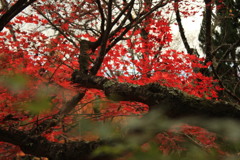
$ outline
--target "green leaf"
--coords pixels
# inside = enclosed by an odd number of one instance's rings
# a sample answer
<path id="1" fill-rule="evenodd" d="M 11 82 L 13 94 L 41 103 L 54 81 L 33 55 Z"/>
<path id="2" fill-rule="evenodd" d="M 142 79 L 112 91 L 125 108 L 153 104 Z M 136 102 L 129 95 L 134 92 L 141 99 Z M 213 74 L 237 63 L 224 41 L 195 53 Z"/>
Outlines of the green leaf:
<path id="1" fill-rule="evenodd" d="M 28 77 L 26 75 L 20 74 L 15 74 L 12 76 L 1 76 L 0 79 L 0 84 L 5 87 L 9 88 L 12 92 L 18 92 L 26 88 L 28 81 Z"/>
<path id="2" fill-rule="evenodd" d="M 44 97 L 39 97 L 34 100 L 33 101 L 26 104 L 25 105 L 26 107 L 25 108 L 33 114 L 39 114 L 39 113 L 47 111 L 51 109 L 52 107 L 52 105 L 48 97 L 46 97 L 42 96 Z"/>

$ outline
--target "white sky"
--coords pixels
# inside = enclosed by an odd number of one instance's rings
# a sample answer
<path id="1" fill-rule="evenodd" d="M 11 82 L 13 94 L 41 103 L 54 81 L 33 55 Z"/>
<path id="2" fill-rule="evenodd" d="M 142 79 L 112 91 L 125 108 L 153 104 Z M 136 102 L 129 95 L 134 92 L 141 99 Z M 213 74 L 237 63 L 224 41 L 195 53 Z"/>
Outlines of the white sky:
<path id="1" fill-rule="evenodd" d="M 202 15 L 202 11 L 199 11 L 196 15 L 185 18 L 182 16 L 181 18 L 183 27 L 184 27 L 185 34 L 187 38 L 189 44 L 191 48 L 197 49 L 198 53 L 202 54 L 202 50 L 199 46 L 198 36 L 200 31 L 203 16 Z M 186 51 L 184 46 L 180 35 L 178 26 L 174 24 L 171 25 L 171 26 L 173 38 L 173 42 L 171 43 L 170 48 L 174 49 L 178 51 L 182 51 L 186 52 Z"/>

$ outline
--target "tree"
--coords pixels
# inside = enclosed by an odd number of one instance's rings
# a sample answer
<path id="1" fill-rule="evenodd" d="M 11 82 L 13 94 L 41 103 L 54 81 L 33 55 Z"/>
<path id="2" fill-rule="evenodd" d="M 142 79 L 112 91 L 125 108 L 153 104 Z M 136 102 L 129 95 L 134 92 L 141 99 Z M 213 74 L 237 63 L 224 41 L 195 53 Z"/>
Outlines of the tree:
<path id="1" fill-rule="evenodd" d="M 200 72 L 196 72 L 196 69 L 208 69 L 211 59 L 204 63 L 204 59 L 196 56 L 191 53 L 187 54 L 166 48 L 170 44 L 172 37 L 168 20 L 164 16 L 164 7 L 168 8 L 167 13 L 172 7 L 172 11 L 177 10 L 176 5 L 179 1 L 160 0 L 162 1 L 142 0 L 104 1 L 96 0 L 74 1 L 43 0 L 36 2 L 19 0 L 11 4 L 1 12 L 1 25 L 6 27 L 0 34 L 0 58 L 1 62 L 0 73 L 1 95 L 0 136 L 2 157 L 8 159 L 19 156 L 11 153 L 20 153 L 20 149 L 25 154 L 57 160 L 62 159 L 82 159 L 87 160 L 114 159 L 119 156 L 127 158 L 133 154 L 132 159 L 143 153 L 142 150 L 156 153 L 156 156 L 165 156 L 154 150 L 158 146 L 164 153 L 175 149 L 183 152 L 184 148 L 177 144 L 183 142 L 186 138 L 207 151 L 211 148 L 221 151 L 215 141 L 216 135 L 196 126 L 183 125 L 175 132 L 169 131 L 170 127 L 183 118 L 194 116 L 202 118 L 229 118 L 239 120 L 239 103 L 232 103 L 218 100 L 217 92 L 222 89 L 212 77 L 205 76 Z M 138 120 L 131 121 L 127 118 L 118 118 L 122 116 L 136 116 Z M 16 16 L 20 11 L 31 4 L 27 11 Z M 188 2 L 182 1 L 181 6 L 188 6 Z M 121 121 L 120 125 L 107 125 Z M 9 15 L 10 9 L 14 10 L 14 15 Z M 193 122 L 193 120 L 184 119 L 185 122 Z M 127 126 L 123 121 L 128 121 Z M 26 27 L 26 23 L 32 25 Z"/>
<path id="2" fill-rule="evenodd" d="M 239 65 L 238 63 L 239 59 L 239 55 L 237 49 L 239 45 L 238 38 L 239 37 L 238 30 L 239 23 L 238 21 L 239 5 L 239 1 L 229 1 L 225 2 L 221 1 L 216 1 L 216 12 L 208 17 L 212 17 L 212 23 L 207 26 L 211 25 L 212 30 L 209 35 L 209 39 L 211 39 L 212 43 L 211 47 L 212 49 L 211 53 L 212 57 L 213 65 L 213 69 L 209 72 L 219 80 L 219 84 L 225 89 L 221 91 L 219 93 L 220 98 L 223 99 L 234 102 L 239 102 Z M 203 36 L 206 26 L 205 21 L 206 17 L 203 20 L 202 30 L 203 31 L 199 36 L 199 40 L 201 41 L 203 49 L 206 45 L 204 43 L 204 36 Z M 227 83 L 230 82 L 232 83 Z"/>

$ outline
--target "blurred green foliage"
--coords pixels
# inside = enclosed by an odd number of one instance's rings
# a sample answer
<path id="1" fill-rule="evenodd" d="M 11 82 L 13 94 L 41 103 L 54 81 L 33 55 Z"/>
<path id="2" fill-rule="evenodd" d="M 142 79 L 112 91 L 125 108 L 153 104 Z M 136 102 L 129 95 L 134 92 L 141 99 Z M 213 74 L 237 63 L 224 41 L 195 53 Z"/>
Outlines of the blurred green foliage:
<path id="1" fill-rule="evenodd" d="M 240 131 L 239 122 L 227 119 L 205 119 L 191 118 L 175 120 L 169 119 L 160 114 L 154 112 L 146 115 L 141 118 L 130 118 L 127 123 L 115 125 L 115 124 L 100 122 L 93 122 L 90 120 L 81 120 L 81 132 L 85 130 L 94 132 L 102 139 L 107 140 L 107 144 L 101 147 L 97 148 L 93 155 L 94 156 L 104 154 L 112 155 L 121 159 L 138 160 L 203 160 L 236 160 L 240 159 L 239 153 L 240 151 Z M 159 133 L 169 132 L 175 128 L 175 126 L 187 123 L 194 126 L 200 126 L 216 134 L 216 147 L 209 148 L 206 146 L 200 144 L 202 143 L 197 143 L 197 139 L 194 139 L 194 135 L 190 138 L 186 136 L 181 143 L 177 142 L 175 143 L 183 148 L 183 149 L 170 150 L 169 152 L 164 152 L 160 149 L 161 143 L 156 142 L 155 136 Z M 176 132 L 177 135 L 182 133 Z M 173 145 L 170 142 L 169 145 Z"/>
<path id="2" fill-rule="evenodd" d="M 0 76 L 0 85 L 7 88 L 14 93 L 20 92 L 21 90 L 25 89 L 28 83 L 28 77 L 26 75 L 22 74 L 13 74 L 12 76 L 11 72 L 9 75 Z"/>

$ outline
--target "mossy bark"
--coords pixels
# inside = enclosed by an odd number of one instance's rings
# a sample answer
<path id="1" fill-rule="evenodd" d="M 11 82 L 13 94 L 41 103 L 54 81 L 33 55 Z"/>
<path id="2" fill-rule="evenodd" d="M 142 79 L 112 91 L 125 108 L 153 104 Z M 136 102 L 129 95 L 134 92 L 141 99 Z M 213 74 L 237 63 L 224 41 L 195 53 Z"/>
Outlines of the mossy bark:
<path id="1" fill-rule="evenodd" d="M 108 79 L 103 77 L 90 75 L 85 75 L 77 71 L 72 78 L 73 82 L 88 88 L 94 88 L 99 89 L 104 91 L 106 96 L 110 99 L 116 101 L 134 101 L 141 102 L 148 105 L 150 110 L 159 109 L 163 111 L 168 117 L 173 118 L 179 118 L 189 116 L 195 116 L 217 118 L 227 118 L 240 119 L 240 106 L 237 104 L 233 104 L 228 102 L 222 101 L 217 101 L 200 98 L 190 95 L 179 90 L 174 88 L 166 87 L 156 83 L 152 83 L 144 85 L 139 85 L 127 83 L 120 83 L 116 81 Z"/>

